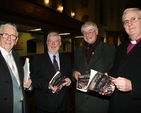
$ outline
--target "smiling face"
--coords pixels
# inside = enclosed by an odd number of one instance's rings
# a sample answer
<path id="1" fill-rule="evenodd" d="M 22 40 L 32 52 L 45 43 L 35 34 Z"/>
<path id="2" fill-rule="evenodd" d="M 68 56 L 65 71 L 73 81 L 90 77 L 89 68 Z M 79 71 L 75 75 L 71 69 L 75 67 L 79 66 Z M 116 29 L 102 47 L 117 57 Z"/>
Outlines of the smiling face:
<path id="1" fill-rule="evenodd" d="M 52 54 L 56 54 L 58 51 L 61 45 L 61 41 L 58 36 L 51 36 L 49 37 L 48 38 L 46 43 L 47 45 L 48 51 Z"/>
<path id="2" fill-rule="evenodd" d="M 123 25 L 125 29 L 125 30 L 129 36 L 131 40 L 136 40 L 141 37 L 141 22 L 140 15 L 138 10 L 130 10 L 128 11 L 127 11 L 123 17 Z"/>
<path id="3" fill-rule="evenodd" d="M 11 36 L 9 35 L 13 35 L 16 36 L 17 32 L 16 31 L 13 27 L 7 26 L 5 26 L 2 30 L 1 34 L 5 33 L 8 34 L 8 37 L 6 38 L 3 37 L 3 35 L 0 35 L 0 46 L 8 52 L 10 52 L 13 47 L 17 42 L 18 40 L 18 38 L 14 39 L 16 40 L 11 39 Z"/>
<path id="4" fill-rule="evenodd" d="M 92 44 L 96 41 L 98 33 L 98 29 L 96 28 L 88 27 L 84 27 L 86 28 L 83 28 L 82 32 L 84 39 L 87 43 Z"/>

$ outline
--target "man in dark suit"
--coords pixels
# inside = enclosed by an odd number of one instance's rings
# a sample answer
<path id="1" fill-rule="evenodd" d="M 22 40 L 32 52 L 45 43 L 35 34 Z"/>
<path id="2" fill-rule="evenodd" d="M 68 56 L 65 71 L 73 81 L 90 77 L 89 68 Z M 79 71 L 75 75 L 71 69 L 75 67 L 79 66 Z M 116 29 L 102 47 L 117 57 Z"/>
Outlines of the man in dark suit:
<path id="1" fill-rule="evenodd" d="M 15 25 L 8 23 L 6 24 L 2 24 L 0 27 L 0 93 L 0 112 L 3 113 L 28 113 L 26 99 L 23 86 L 23 83 L 25 88 L 29 88 L 31 84 L 31 80 L 29 78 L 29 80 L 24 82 L 24 76 L 23 65 L 22 60 L 18 54 L 12 49 L 15 44 L 17 43 L 18 39 L 18 33 Z M 9 62 L 7 58 L 7 57 L 9 54 L 11 58 L 10 59 L 11 61 Z"/>
<path id="2" fill-rule="evenodd" d="M 70 76 L 71 78 L 71 61 L 69 57 L 65 55 L 58 52 L 59 49 L 61 45 L 61 38 L 58 33 L 54 32 L 52 32 L 48 34 L 46 42 L 47 46 L 48 52 L 38 55 L 34 56 L 32 60 L 31 67 L 31 78 L 33 83 L 33 87 L 35 88 L 34 92 L 35 98 L 35 102 L 37 110 L 38 113 L 66 113 L 67 111 L 68 95 L 69 87 L 71 83 Z M 58 63 L 59 70 L 64 77 L 65 75 L 65 81 L 62 88 L 59 92 L 58 94 L 57 90 L 57 88 L 55 85 L 54 87 L 49 84 L 49 82 L 54 75 L 55 75 L 56 71 L 53 65 L 53 56 L 56 55 L 57 65 Z"/>
<path id="3" fill-rule="evenodd" d="M 109 113 L 141 113 L 141 10 L 137 8 L 127 8 L 123 13 L 122 18 L 123 26 L 126 32 L 129 36 L 129 40 L 121 44 L 117 49 L 117 50 L 113 67 L 109 74 L 116 78 L 113 81 L 116 87 L 116 89 L 110 100 Z"/>
<path id="4" fill-rule="evenodd" d="M 81 31 L 83 35 L 84 39 L 82 47 L 77 48 L 74 54 L 75 61 L 74 62 L 73 75 L 76 81 L 77 79 L 78 81 L 78 77 L 81 76 L 88 74 L 90 74 L 90 70 L 93 69 L 100 72 L 104 73 L 109 71 L 111 68 L 113 64 L 115 54 L 116 50 L 114 46 L 106 43 L 102 42 L 99 36 L 98 35 L 98 30 L 97 26 L 94 22 L 88 21 L 84 23 L 81 28 Z M 106 113 L 108 112 L 109 98 L 105 96 L 101 96 L 101 95 L 95 92 L 91 92 L 85 93 L 87 92 L 81 92 L 77 90 L 76 89 L 75 97 L 76 113 Z"/>

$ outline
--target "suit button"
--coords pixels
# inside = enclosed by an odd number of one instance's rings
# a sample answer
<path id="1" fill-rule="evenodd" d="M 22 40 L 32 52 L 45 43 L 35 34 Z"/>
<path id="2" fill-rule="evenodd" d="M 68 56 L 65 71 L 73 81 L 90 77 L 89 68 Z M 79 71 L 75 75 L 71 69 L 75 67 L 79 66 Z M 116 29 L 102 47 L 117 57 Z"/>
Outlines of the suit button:
<path id="1" fill-rule="evenodd" d="M 7 100 L 7 98 L 4 98 L 4 100 Z"/>
<path id="2" fill-rule="evenodd" d="M 8 83 L 7 79 L 5 82 L 6 83 Z"/>

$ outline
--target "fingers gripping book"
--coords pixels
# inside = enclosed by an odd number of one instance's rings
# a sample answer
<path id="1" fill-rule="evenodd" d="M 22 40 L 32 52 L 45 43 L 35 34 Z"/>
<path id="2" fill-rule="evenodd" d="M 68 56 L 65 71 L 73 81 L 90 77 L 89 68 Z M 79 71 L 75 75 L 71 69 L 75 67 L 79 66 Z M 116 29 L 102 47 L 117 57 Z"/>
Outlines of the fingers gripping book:
<path id="1" fill-rule="evenodd" d="M 113 82 L 110 80 L 114 79 L 113 77 L 109 76 L 95 70 L 91 69 L 91 71 L 90 75 L 83 75 L 78 78 L 77 85 L 76 87 L 78 91 L 79 90 L 85 92 L 95 91 L 96 92 L 100 93 L 104 93 L 104 95 L 110 95 L 114 92 L 115 88 L 115 86 Z"/>
<path id="2" fill-rule="evenodd" d="M 59 91 L 60 90 L 62 89 L 60 88 L 64 87 L 62 85 L 64 82 L 65 81 L 65 77 L 58 71 L 57 71 L 50 81 L 49 83 L 53 86 L 57 86 Z"/>

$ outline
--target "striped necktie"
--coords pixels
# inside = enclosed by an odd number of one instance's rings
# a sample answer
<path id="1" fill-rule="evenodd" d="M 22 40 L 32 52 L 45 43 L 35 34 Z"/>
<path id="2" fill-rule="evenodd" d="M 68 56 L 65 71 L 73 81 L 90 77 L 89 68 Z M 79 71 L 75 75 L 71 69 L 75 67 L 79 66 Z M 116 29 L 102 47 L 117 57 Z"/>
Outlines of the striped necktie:
<path id="1" fill-rule="evenodd" d="M 18 83 L 19 83 L 18 78 L 18 77 L 15 67 L 14 69 L 14 64 L 13 66 L 12 61 L 11 54 L 7 54 L 6 56 L 6 60 L 12 72 Z"/>

